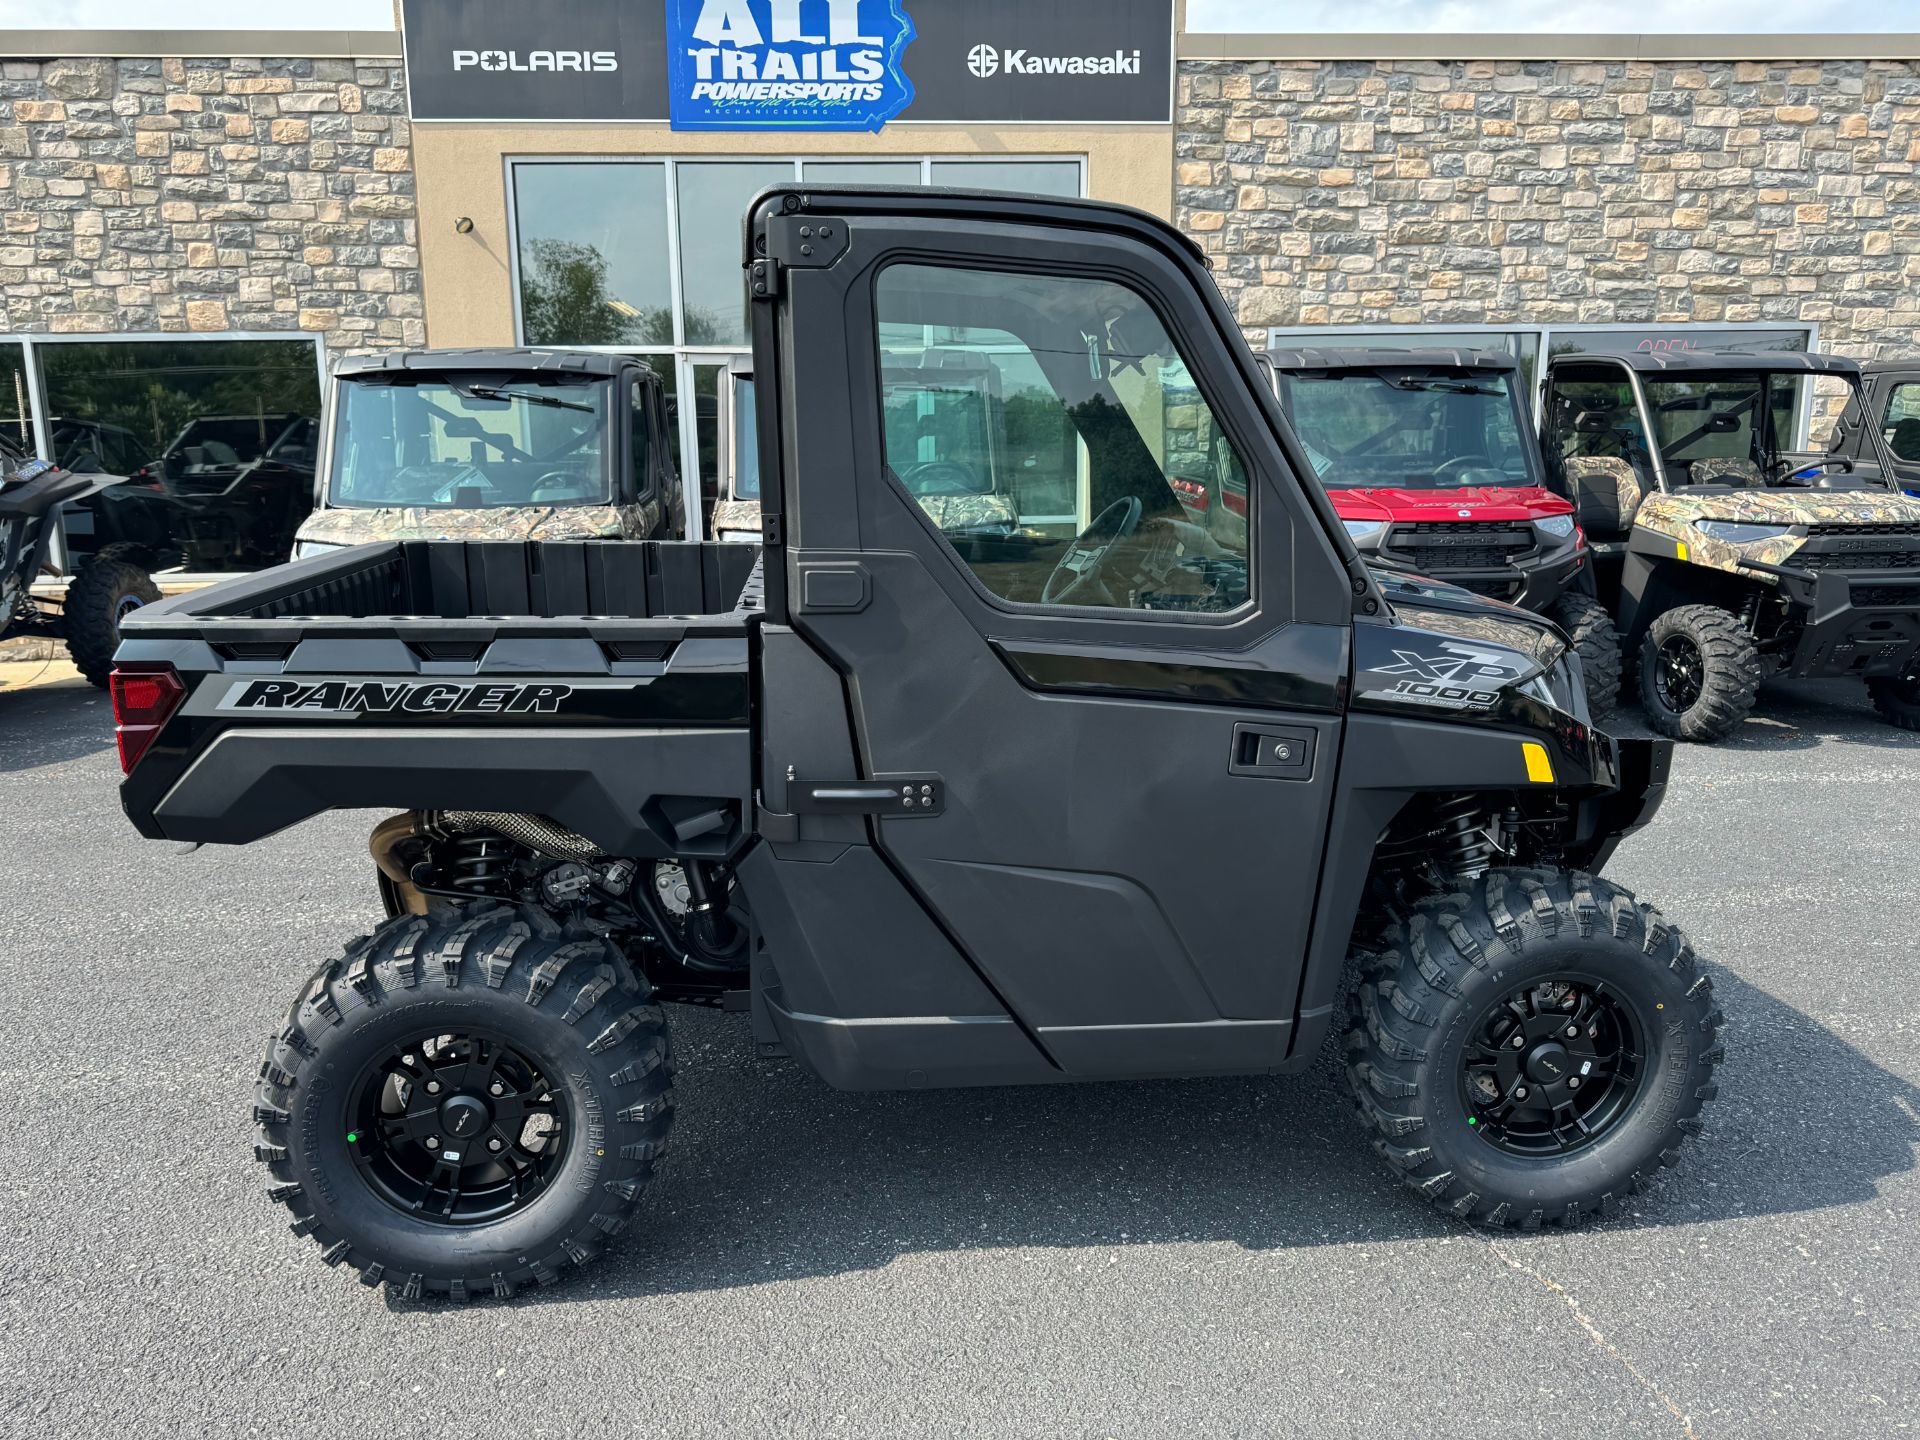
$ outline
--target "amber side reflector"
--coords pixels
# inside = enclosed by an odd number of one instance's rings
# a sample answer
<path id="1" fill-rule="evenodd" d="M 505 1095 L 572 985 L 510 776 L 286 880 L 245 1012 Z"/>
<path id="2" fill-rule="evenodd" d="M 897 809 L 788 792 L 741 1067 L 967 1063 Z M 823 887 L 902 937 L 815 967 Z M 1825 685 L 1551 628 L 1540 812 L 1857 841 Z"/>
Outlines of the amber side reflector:
<path id="1" fill-rule="evenodd" d="M 1552 784 L 1555 778 L 1550 759 L 1544 747 L 1536 742 L 1523 742 L 1523 752 L 1529 781 L 1533 783 Z"/>

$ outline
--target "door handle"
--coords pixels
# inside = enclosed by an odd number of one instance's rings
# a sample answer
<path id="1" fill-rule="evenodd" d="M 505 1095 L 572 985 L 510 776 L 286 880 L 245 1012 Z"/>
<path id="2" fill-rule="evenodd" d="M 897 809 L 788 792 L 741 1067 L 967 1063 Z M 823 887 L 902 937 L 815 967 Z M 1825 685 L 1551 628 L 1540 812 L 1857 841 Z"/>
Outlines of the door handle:
<path id="1" fill-rule="evenodd" d="M 1238 722 L 1233 727 L 1229 770 L 1231 774 L 1301 781 L 1312 779 L 1317 733 L 1302 727 L 1260 725 Z"/>
<path id="2" fill-rule="evenodd" d="M 940 777 L 932 774 L 899 774 L 852 781 L 793 781 L 788 784 L 788 811 L 796 815 L 874 815 L 882 817 L 924 817 L 944 813 L 945 786 Z"/>

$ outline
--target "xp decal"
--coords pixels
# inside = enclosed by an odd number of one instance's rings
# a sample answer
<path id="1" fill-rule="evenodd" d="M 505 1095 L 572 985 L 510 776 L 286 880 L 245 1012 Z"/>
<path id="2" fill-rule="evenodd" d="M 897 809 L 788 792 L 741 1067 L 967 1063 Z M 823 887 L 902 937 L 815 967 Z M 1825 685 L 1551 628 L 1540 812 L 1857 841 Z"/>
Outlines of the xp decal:
<path id="1" fill-rule="evenodd" d="M 902 53 L 917 32 L 898 0 L 668 0 L 668 62 L 672 129 L 681 130 L 811 129 L 877 132 L 912 102 L 915 90 L 902 67 Z"/>
<path id="2" fill-rule="evenodd" d="M 1524 671 L 1501 656 L 1462 648 L 1439 654 L 1393 649 L 1394 663 L 1372 666 L 1369 675 L 1402 677 L 1389 686 L 1362 691 L 1370 696 L 1395 700 L 1404 703 L 1455 709 L 1489 709 L 1498 702 L 1500 686 L 1519 678 Z"/>

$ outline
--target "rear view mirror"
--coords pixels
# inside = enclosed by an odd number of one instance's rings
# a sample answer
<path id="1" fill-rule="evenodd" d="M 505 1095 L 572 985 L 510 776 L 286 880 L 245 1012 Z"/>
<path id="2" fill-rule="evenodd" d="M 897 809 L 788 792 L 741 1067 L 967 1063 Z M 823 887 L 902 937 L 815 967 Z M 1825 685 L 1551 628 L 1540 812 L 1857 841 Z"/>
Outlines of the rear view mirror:
<path id="1" fill-rule="evenodd" d="M 1608 433 L 1614 428 L 1609 413 L 1601 411 L 1581 411 L 1574 417 L 1573 428 L 1575 433 L 1589 435 Z"/>

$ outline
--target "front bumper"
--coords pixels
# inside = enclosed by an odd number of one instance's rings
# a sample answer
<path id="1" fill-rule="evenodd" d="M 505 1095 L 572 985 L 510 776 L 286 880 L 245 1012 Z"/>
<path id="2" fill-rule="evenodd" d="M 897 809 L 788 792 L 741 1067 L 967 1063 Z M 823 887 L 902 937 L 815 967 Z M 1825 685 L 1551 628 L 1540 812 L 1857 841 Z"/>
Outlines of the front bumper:
<path id="1" fill-rule="evenodd" d="M 1748 562 L 1746 567 L 1774 576 L 1786 601 L 1805 619 L 1793 649 L 1785 661 L 1784 673 L 1794 677 L 1899 677 L 1913 674 L 1920 665 L 1920 571 L 1813 569 Z"/>
<path id="2" fill-rule="evenodd" d="M 1624 838 L 1647 825 L 1657 813 L 1665 797 L 1674 745 L 1669 739 L 1612 739 L 1615 750 L 1616 788 L 1577 800 L 1572 807 L 1573 826 L 1566 852 L 1568 860 L 1578 868 L 1598 873 Z"/>

